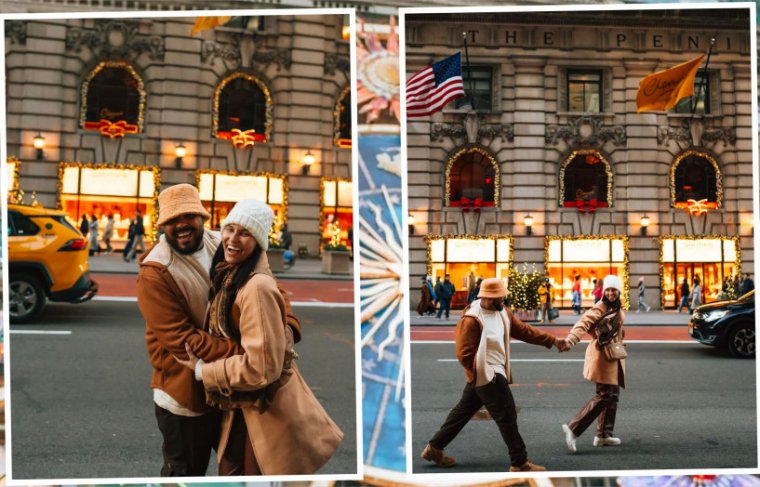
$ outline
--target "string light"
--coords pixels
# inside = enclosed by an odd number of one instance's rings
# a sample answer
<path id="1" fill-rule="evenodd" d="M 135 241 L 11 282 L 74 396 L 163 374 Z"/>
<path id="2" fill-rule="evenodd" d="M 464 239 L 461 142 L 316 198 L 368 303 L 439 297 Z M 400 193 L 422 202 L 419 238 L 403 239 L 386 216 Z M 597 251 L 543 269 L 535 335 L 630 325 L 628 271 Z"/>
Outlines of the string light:
<path id="1" fill-rule="evenodd" d="M 451 170 L 455 162 L 461 157 L 466 154 L 473 153 L 477 153 L 487 158 L 493 167 L 494 171 L 494 206 L 499 207 L 500 191 L 500 176 L 501 172 L 498 164 L 495 158 L 486 150 L 478 146 L 469 146 L 461 149 L 450 156 L 446 164 L 445 173 L 444 207 L 450 207 L 451 192 L 450 177 Z"/>

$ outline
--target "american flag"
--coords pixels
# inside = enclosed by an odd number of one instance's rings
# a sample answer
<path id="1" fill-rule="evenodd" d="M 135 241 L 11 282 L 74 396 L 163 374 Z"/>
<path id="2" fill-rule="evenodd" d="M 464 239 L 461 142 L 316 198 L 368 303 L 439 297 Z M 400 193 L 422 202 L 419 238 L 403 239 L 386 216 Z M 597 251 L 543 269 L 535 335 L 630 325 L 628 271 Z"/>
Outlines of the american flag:
<path id="1" fill-rule="evenodd" d="M 421 117 L 438 112 L 451 101 L 465 94 L 461 70 L 461 52 L 444 59 L 425 68 L 411 77 L 406 83 L 407 117 Z"/>

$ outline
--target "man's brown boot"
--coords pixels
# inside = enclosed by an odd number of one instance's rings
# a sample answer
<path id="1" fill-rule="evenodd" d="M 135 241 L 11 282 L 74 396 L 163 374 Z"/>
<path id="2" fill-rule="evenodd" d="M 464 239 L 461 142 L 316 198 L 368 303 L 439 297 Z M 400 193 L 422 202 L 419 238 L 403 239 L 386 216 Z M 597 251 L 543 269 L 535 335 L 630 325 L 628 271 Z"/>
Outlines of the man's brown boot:
<path id="1" fill-rule="evenodd" d="M 510 472 L 520 472 L 541 471 L 546 471 L 546 468 L 542 466 L 533 463 L 528 460 L 523 464 L 519 466 L 514 466 L 510 467 Z"/>
<path id="2" fill-rule="evenodd" d="M 448 467 L 452 466 L 456 464 L 455 458 L 450 456 L 446 455 L 442 449 L 433 448 L 429 443 L 422 452 L 421 457 L 426 460 L 434 463 L 438 466 L 443 467 Z"/>

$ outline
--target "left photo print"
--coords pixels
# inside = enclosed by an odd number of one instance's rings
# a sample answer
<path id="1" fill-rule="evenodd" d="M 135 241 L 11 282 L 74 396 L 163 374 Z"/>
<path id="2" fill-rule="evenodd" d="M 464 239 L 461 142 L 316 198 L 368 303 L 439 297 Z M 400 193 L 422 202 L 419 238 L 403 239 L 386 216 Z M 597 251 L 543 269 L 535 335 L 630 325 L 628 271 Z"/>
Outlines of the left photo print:
<path id="1" fill-rule="evenodd" d="M 279 479 L 358 479 L 362 470 L 355 293 L 354 232 L 355 116 L 352 112 L 354 12 L 348 9 L 305 10 L 41 15 L 3 18 L 5 55 L 4 186 L 7 190 L 6 320 L 9 444 L 8 478 L 14 481 L 156 479 L 160 477 L 275 476 Z"/>

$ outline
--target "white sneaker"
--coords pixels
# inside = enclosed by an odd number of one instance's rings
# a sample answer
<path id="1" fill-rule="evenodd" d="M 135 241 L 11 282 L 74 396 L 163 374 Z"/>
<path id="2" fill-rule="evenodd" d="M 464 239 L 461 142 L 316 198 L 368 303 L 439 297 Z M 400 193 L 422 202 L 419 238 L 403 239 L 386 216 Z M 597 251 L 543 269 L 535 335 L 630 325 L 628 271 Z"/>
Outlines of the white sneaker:
<path id="1" fill-rule="evenodd" d="M 566 424 L 561 425 L 565 435 L 565 441 L 569 451 L 572 453 L 576 452 L 576 437 Z"/>
<path id="2" fill-rule="evenodd" d="M 613 437 L 603 438 L 595 436 L 593 443 L 593 447 L 608 446 L 619 446 L 622 442 L 620 438 Z"/>

